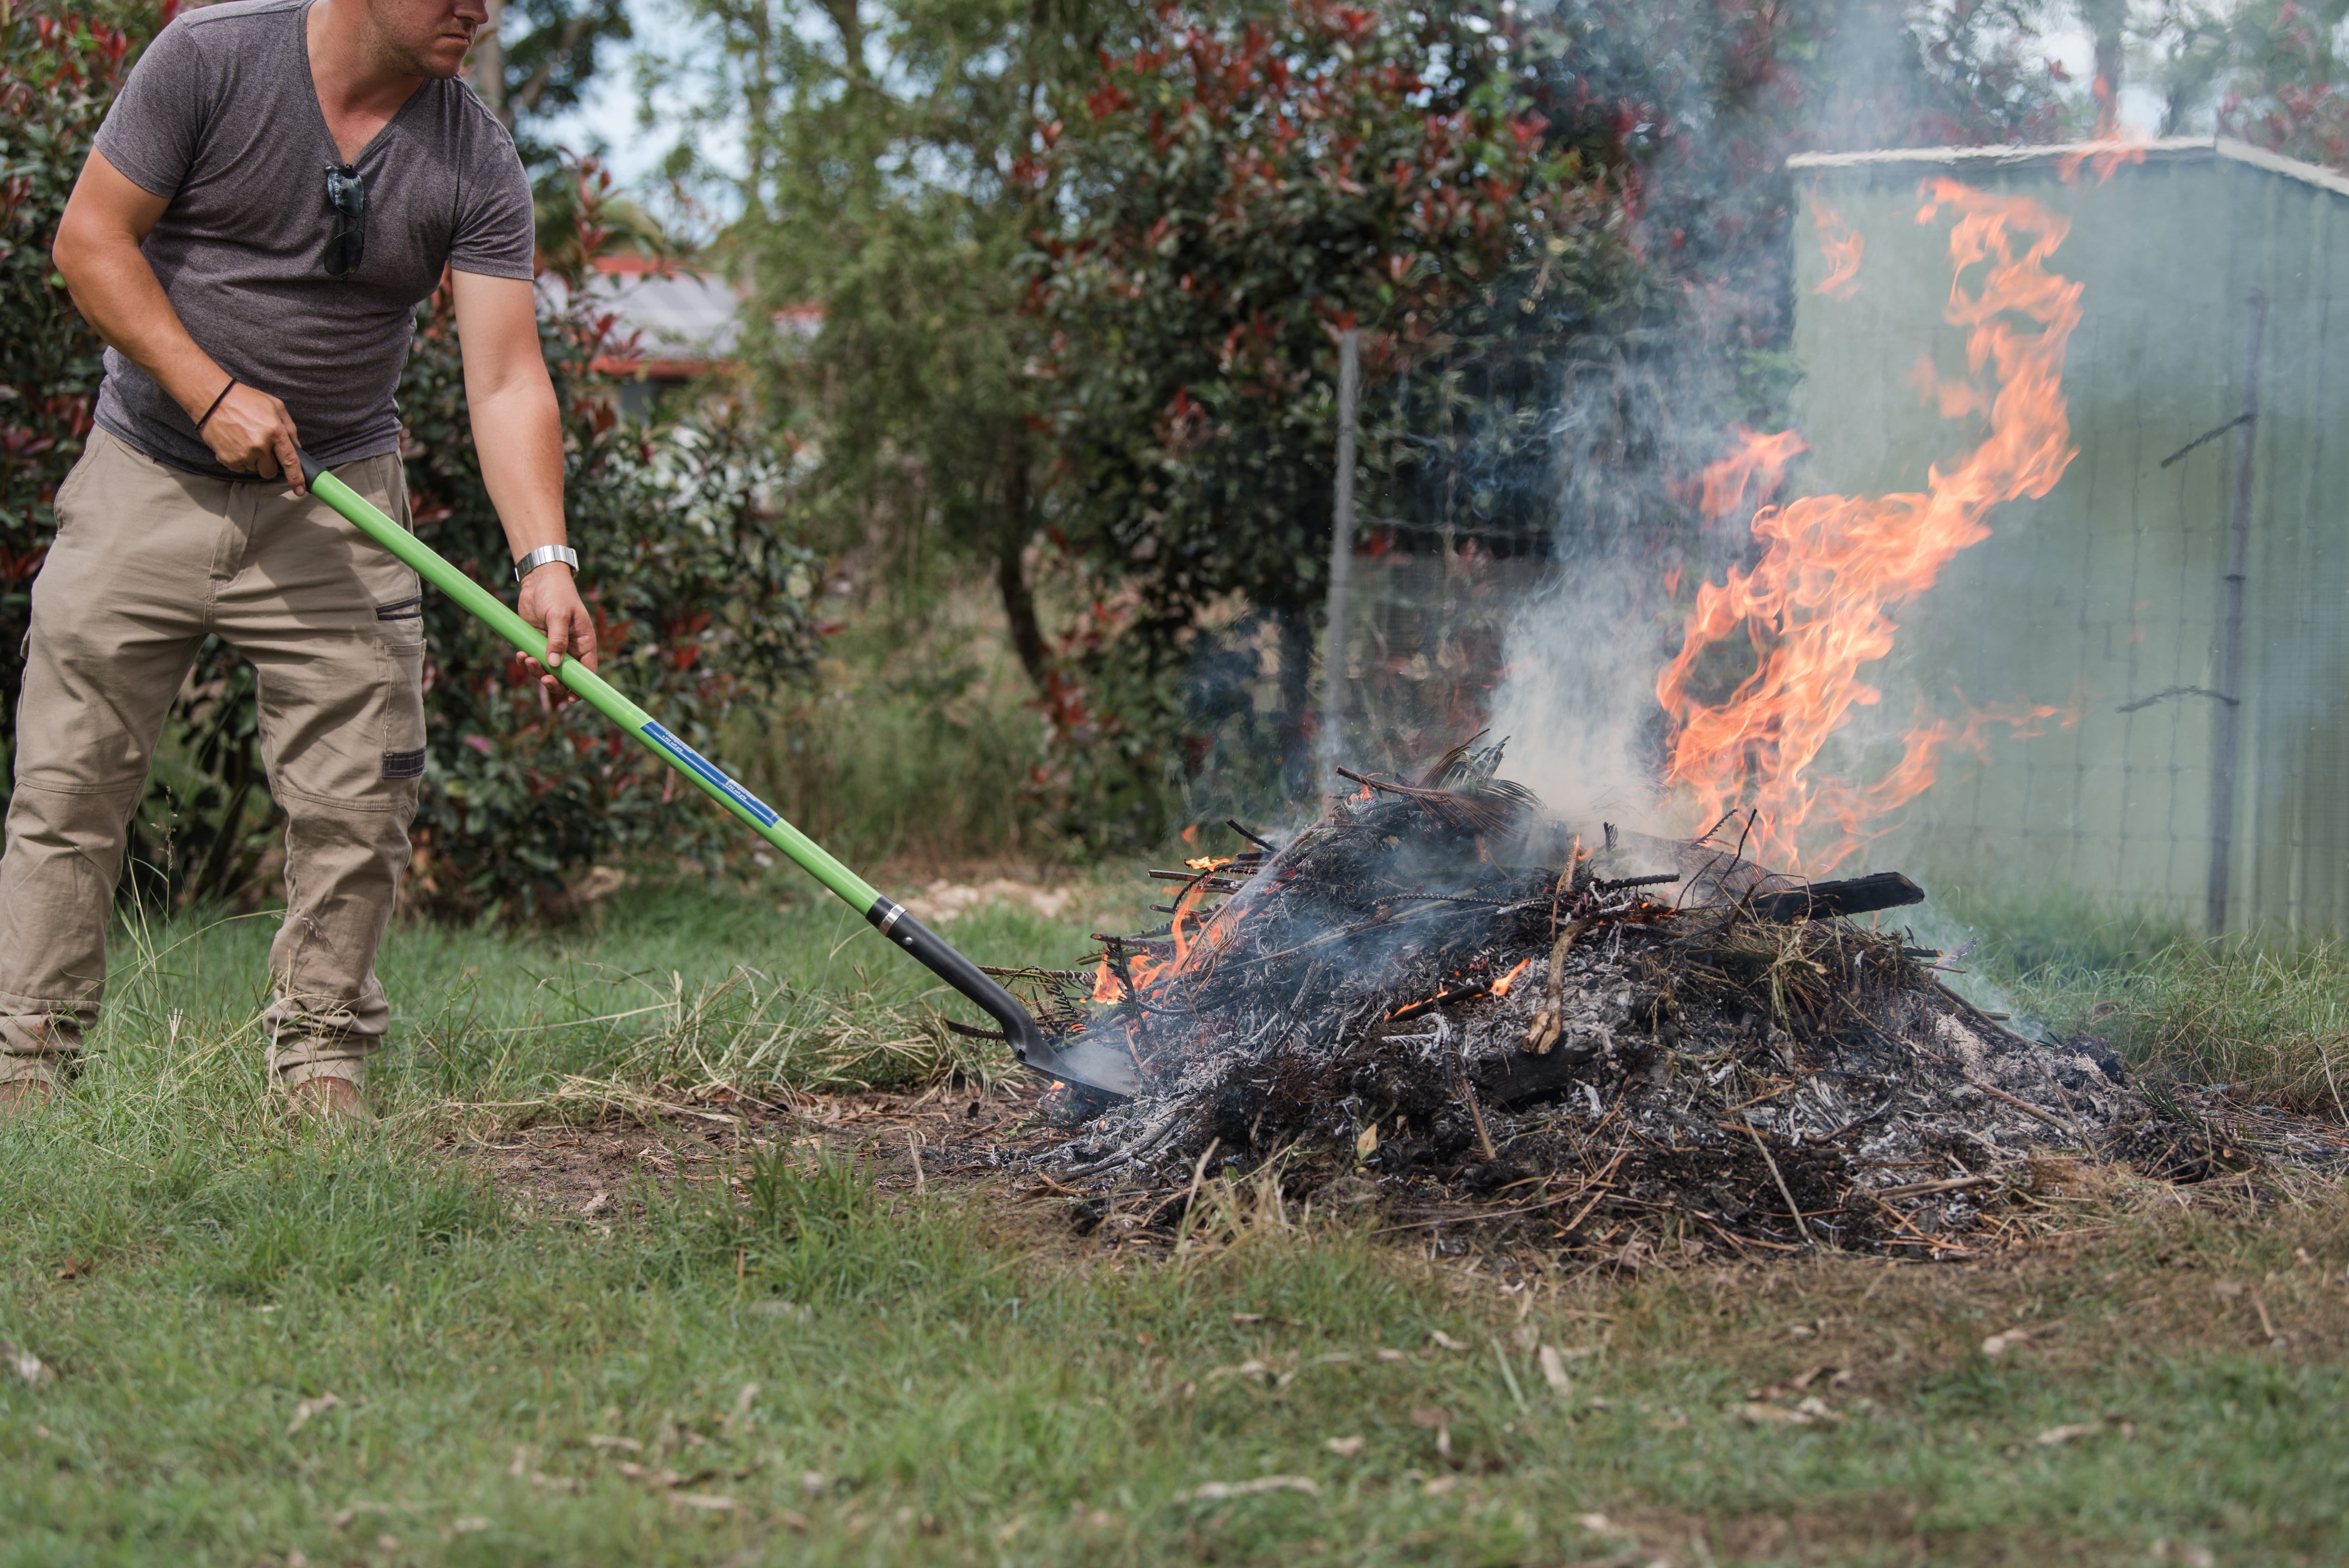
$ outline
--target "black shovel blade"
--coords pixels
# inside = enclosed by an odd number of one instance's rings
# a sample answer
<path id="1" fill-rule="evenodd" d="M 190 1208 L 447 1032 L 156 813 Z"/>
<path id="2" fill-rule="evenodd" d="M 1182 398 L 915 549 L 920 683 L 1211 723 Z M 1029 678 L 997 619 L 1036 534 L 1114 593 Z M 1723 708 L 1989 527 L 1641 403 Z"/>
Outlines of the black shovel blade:
<path id="1" fill-rule="evenodd" d="M 868 921 L 886 938 L 938 975 L 995 1019 L 1020 1061 L 1030 1069 L 1104 1100 L 1128 1099 L 1138 1091 L 1139 1080 L 1130 1056 L 1097 1042 L 1080 1039 L 1056 1050 L 1038 1023 L 1008 991 L 892 900 L 883 897 L 867 913 Z"/>

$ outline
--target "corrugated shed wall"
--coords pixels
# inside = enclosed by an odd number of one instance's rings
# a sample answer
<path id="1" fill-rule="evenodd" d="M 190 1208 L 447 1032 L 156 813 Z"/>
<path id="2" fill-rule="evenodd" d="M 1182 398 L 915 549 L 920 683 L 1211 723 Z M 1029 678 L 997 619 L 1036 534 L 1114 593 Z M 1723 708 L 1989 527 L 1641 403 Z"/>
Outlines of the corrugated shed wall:
<path id="1" fill-rule="evenodd" d="M 1958 555 L 1935 588 L 1904 608 L 1881 705 L 1851 726 L 1846 764 L 1879 769 L 1919 702 L 1942 715 L 2027 703 L 2065 709 L 2070 724 L 1946 758 L 1939 781 L 1870 861 L 1911 863 L 1943 880 L 2013 892 L 2067 889 L 2197 928 L 2204 925 L 2230 510 L 2239 441 L 2232 432 L 2162 462 L 2240 411 L 2251 292 L 2268 296 L 2246 588 L 2245 654 L 2228 925 L 2349 931 L 2349 253 L 2337 242 L 2346 197 L 2332 176 L 2302 177 L 2201 145 L 2164 144 L 2105 183 L 2064 184 L 2050 159 L 1942 163 L 1930 156 L 1796 168 L 1797 185 L 1861 233 L 1866 248 L 1852 298 L 1826 299 L 1813 292 L 1826 272 L 1810 214 L 1797 223 L 1795 349 L 1804 373 L 1795 421 L 1813 449 L 1795 485 L 1814 493 L 1922 489 L 1929 462 L 1949 464 L 1982 437 L 1982 423 L 1947 420 L 1919 396 L 1914 367 L 1927 356 L 1944 377 L 1962 368 L 1963 333 L 1942 320 L 1951 284 L 1946 223 L 1918 223 L 1920 181 L 1934 174 L 2043 202 L 2073 223 L 2050 267 L 2085 288 L 2063 378 L 2077 455 L 2051 495 L 1994 511 L 1992 538 Z"/>

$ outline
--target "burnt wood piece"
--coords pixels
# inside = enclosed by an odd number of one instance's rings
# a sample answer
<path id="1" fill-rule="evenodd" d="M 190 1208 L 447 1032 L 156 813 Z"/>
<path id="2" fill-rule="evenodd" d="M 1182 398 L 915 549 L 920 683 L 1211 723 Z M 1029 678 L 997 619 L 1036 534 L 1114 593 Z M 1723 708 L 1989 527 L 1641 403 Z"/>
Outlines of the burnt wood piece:
<path id="1" fill-rule="evenodd" d="M 1597 1050 L 1561 1045 L 1545 1055 L 1530 1055 L 1514 1051 L 1504 1057 L 1479 1060 L 1469 1068 L 1468 1076 L 1487 1103 L 1504 1109 L 1568 1091 L 1578 1077 L 1588 1077 L 1598 1058 Z"/>
<path id="2" fill-rule="evenodd" d="M 1787 891 L 1756 894 L 1752 901 L 1752 910 L 1760 919 L 1785 924 L 1803 918 L 1817 919 L 1862 913 L 1923 903 L 1925 892 L 1899 872 L 1881 872 L 1853 879 L 1818 882 Z"/>

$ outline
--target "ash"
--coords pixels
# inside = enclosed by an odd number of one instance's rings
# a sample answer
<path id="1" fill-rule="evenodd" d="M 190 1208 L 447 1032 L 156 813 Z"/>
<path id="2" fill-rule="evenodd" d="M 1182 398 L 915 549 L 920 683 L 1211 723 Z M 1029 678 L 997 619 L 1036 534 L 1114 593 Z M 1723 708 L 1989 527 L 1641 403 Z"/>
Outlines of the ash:
<path id="1" fill-rule="evenodd" d="M 1168 928 L 1109 939 L 1092 973 L 1028 971 L 1048 1023 L 1133 1053 L 1143 1088 L 1039 1158 L 1058 1181 L 1101 1193 L 1183 1190 L 1212 1164 L 1224 1173 L 1278 1160 L 1284 1191 L 1465 1218 L 1501 1214 L 1585 1246 L 1781 1249 L 1822 1243 L 1947 1256 L 1980 1243 L 1990 1207 L 2061 1150 L 2176 1181 L 2258 1161 L 2262 1140 L 2165 1094 L 2157 1110 L 2096 1040 L 2049 1047 L 2014 1034 L 1939 984 L 1933 954 L 1836 908 L 1922 895 L 1899 876 L 1811 886 L 1740 860 L 1733 841 L 1638 839 L 1603 827 L 1588 841 L 1496 773 L 1498 748 L 1452 753 L 1417 782 L 1371 779 L 1285 846 L 1256 836 L 1239 855 L 1192 862 Z M 2340 1162 L 2339 1139 L 2269 1138 L 2268 1155 L 2302 1163 Z"/>

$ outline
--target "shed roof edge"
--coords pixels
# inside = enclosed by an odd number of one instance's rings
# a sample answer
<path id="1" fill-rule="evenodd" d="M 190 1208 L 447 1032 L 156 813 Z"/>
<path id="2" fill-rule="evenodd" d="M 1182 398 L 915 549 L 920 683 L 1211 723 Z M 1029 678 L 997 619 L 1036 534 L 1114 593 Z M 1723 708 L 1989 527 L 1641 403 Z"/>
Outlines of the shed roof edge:
<path id="1" fill-rule="evenodd" d="M 2018 168 L 2112 150 L 2115 144 L 2108 140 L 2045 145 L 1953 146 L 1793 155 L 1785 160 L 1789 170 L 1845 169 L 1902 165 L 1969 165 Z M 2319 165 L 2289 158 L 2234 139 L 2209 137 L 2172 137 L 2128 144 L 2133 149 L 2158 161 L 2186 160 L 2198 155 L 2244 164 L 2343 196 L 2349 196 L 2349 178 Z"/>

